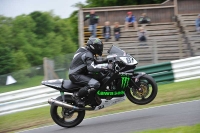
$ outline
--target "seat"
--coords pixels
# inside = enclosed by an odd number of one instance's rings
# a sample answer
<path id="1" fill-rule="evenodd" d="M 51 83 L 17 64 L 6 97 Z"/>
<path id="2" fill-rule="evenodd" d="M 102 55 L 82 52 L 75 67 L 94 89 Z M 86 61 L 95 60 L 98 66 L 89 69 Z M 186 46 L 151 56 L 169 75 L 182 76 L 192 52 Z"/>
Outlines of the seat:
<path id="1" fill-rule="evenodd" d="M 62 85 L 63 79 L 53 79 L 55 80 L 50 80 L 42 81 L 41 84 L 49 87 L 54 88 L 59 90 L 60 89 Z"/>
<path id="2" fill-rule="evenodd" d="M 82 86 L 74 84 L 69 80 L 64 80 L 63 82 L 62 89 L 67 92 L 73 92 L 79 90 Z"/>

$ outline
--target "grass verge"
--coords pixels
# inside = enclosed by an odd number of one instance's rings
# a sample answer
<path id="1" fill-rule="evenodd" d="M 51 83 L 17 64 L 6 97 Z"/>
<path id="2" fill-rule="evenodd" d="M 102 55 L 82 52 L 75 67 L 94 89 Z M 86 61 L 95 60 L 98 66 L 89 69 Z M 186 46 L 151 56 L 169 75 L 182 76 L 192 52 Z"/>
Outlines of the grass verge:
<path id="1" fill-rule="evenodd" d="M 30 87 L 32 87 L 36 86 L 41 85 L 41 81 L 42 81 L 44 77 L 42 76 L 36 76 L 32 78 L 28 80 L 29 81 L 22 84 L 18 84 L 18 83 L 6 86 L 0 86 L 0 93 L 2 93 L 12 91 L 18 90 Z"/>
<path id="2" fill-rule="evenodd" d="M 103 115 L 120 112 L 138 109 L 154 106 L 172 103 L 191 100 L 200 99 L 200 79 L 195 79 L 197 80 L 192 80 L 181 82 L 162 85 L 159 85 L 158 95 L 157 96 L 154 100 L 154 101 L 147 105 L 136 105 L 127 100 L 122 103 L 117 104 L 113 106 L 97 111 L 88 111 L 86 114 L 86 118 L 98 116 Z M 53 123 L 49 113 L 49 107 L 50 106 L 37 109 L 30 110 L 2 116 L 0 116 L 0 133 L 6 132 L 10 132 L 19 130 L 24 129 L 40 126 L 51 124 Z"/>
<path id="3" fill-rule="evenodd" d="M 200 133 L 200 124 L 196 124 L 198 125 L 187 126 L 183 126 L 174 128 L 167 128 L 152 130 L 148 130 L 140 132 L 137 133 Z"/>

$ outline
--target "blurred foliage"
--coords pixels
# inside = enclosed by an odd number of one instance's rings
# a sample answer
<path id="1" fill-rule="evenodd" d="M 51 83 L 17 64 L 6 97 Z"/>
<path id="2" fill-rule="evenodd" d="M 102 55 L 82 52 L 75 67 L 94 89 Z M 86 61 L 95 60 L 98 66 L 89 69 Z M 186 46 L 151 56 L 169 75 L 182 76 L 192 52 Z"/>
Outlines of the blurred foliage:
<path id="1" fill-rule="evenodd" d="M 59 17 L 54 15 L 53 12 L 42 12 L 36 11 L 26 15 L 21 15 L 14 18 L 4 17 L 6 16 L 0 16 L 0 65 L 1 69 L 0 71 L 0 75 L 8 73 L 38 65 L 43 64 L 43 57 L 52 57 L 56 56 L 75 52 L 78 46 L 78 31 L 77 27 L 78 23 L 77 12 L 76 10 L 70 17 L 66 19 L 62 19 Z"/>
<path id="2" fill-rule="evenodd" d="M 161 3 L 167 0 L 86 0 L 86 4 L 84 4 L 80 2 L 75 4 L 74 6 L 77 7 L 97 7 L 112 6 L 117 6 L 132 5 L 148 4 L 156 4 Z"/>

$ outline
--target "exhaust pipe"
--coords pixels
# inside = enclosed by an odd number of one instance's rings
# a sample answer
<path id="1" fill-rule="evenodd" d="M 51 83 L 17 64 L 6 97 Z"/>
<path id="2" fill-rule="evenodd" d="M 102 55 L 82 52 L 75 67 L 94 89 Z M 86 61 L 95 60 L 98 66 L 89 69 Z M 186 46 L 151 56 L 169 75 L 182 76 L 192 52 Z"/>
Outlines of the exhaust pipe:
<path id="1" fill-rule="evenodd" d="M 75 106 L 69 105 L 71 104 L 64 103 L 60 101 L 50 98 L 48 101 L 49 104 L 53 104 L 59 106 L 70 109 L 79 110 L 80 110 L 80 108 Z"/>

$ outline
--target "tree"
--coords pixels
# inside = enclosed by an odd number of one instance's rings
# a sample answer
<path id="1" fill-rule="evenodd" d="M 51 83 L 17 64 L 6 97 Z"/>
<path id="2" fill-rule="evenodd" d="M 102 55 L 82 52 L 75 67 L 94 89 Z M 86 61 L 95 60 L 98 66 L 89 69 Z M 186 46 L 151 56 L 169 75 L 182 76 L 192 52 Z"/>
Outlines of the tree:
<path id="1" fill-rule="evenodd" d="M 20 51 L 15 51 L 17 52 L 13 53 L 14 60 L 14 64 L 15 64 L 13 68 L 16 72 L 16 70 L 26 69 L 30 67 L 30 64 L 27 58 L 26 59 L 26 55 L 22 52 L 24 51 L 18 50 Z"/>
<path id="2" fill-rule="evenodd" d="M 3 74 L 15 71 L 21 69 L 25 69 L 31 66 L 40 65 L 43 63 L 43 57 L 50 57 L 57 56 L 61 54 L 66 54 L 74 52 L 77 48 L 78 36 L 74 35 L 79 31 L 73 27 L 77 28 L 77 22 L 78 24 L 76 17 L 74 20 L 70 19 L 62 19 L 58 16 L 54 16 L 52 12 L 34 12 L 29 15 L 20 15 L 13 19 L 8 17 L 0 16 L 0 48 L 1 46 L 0 53 L 0 66 L 4 67 L 0 72 L 0 74 Z"/>
<path id="3" fill-rule="evenodd" d="M 13 71 L 14 67 L 14 59 L 12 55 L 12 51 L 7 47 L 0 47 L 0 69 L 1 67 L 0 71 L 0 75 L 9 73 Z"/>
<path id="4" fill-rule="evenodd" d="M 100 0 L 102 1 L 94 0 L 86 0 L 86 3 L 88 3 L 84 6 L 83 7 L 96 7 L 111 6 L 118 6 L 131 5 L 146 4 L 152 4 L 161 3 L 167 0 Z M 79 5 L 83 6 L 80 4 L 82 3 L 79 3 L 75 4 L 75 6 L 79 6 Z"/>
<path id="5" fill-rule="evenodd" d="M 35 22 L 36 23 L 36 27 L 34 31 L 34 33 L 38 35 L 39 38 L 41 38 L 47 35 L 47 33 L 51 32 L 54 28 L 54 23 L 53 16 L 52 12 L 44 12 L 44 13 L 37 11 L 33 12 L 30 15 Z"/>
<path id="6" fill-rule="evenodd" d="M 0 75 L 12 72 L 13 71 L 14 63 L 14 59 L 12 55 L 11 44 L 11 38 L 12 40 L 11 32 L 12 34 L 11 30 L 11 26 L 10 26 L 12 22 L 12 19 L 11 18 L 7 18 L 3 16 L 0 16 L 0 69 L 1 67 L 0 71 Z"/>
<path id="7" fill-rule="evenodd" d="M 75 46 L 79 47 L 78 44 L 79 43 L 78 40 L 78 11 L 74 11 L 67 20 L 67 23 L 66 23 L 68 26 L 69 35 L 71 35 L 71 41 L 72 41 L 77 45 Z"/>

